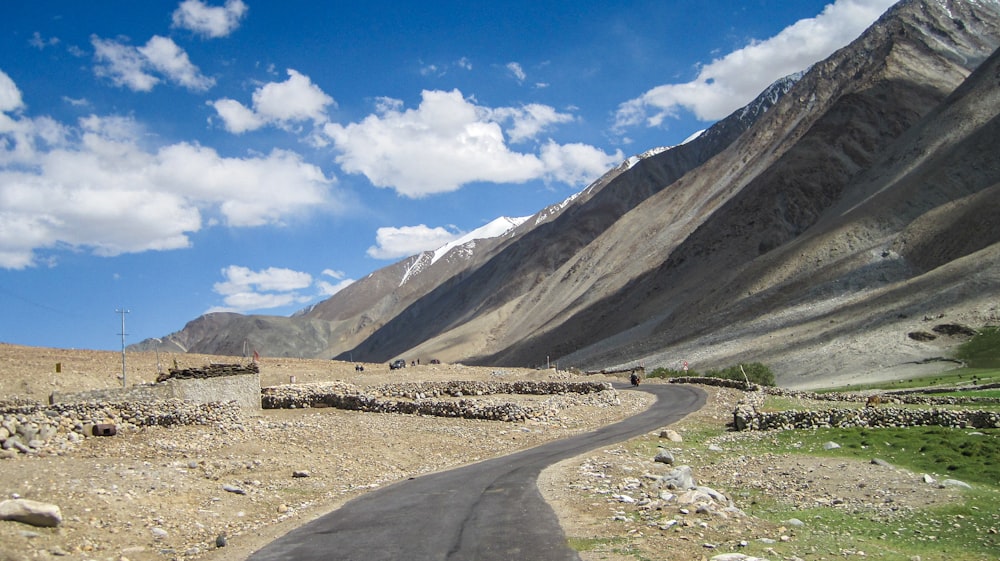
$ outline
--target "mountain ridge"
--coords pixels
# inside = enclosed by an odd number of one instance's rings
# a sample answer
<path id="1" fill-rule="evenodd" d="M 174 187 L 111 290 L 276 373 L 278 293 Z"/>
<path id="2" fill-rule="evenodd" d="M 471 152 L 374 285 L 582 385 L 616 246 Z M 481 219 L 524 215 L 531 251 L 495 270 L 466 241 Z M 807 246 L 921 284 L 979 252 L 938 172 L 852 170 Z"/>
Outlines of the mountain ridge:
<path id="1" fill-rule="evenodd" d="M 976 256 L 996 256 L 1000 233 L 989 218 L 1000 205 L 996 157 L 1000 28 L 1000 1 L 906 0 L 895 5 L 854 42 L 799 74 L 777 82 L 751 103 L 683 144 L 631 157 L 566 202 L 537 212 L 500 236 L 483 241 L 459 258 L 457 243 L 404 285 L 392 285 L 420 255 L 378 270 L 297 317 L 271 320 L 253 316 L 211 318 L 178 340 L 205 353 L 261 336 L 253 326 L 302 338 L 295 345 L 274 343 L 274 354 L 304 352 L 378 362 L 401 356 L 501 365 L 563 364 L 591 370 L 637 363 L 675 366 L 681 358 L 713 367 L 756 358 L 773 365 L 782 384 L 809 386 L 832 367 L 823 360 L 835 357 L 863 377 L 876 375 L 876 361 L 861 342 L 892 339 L 879 350 L 887 360 L 908 360 L 941 351 L 942 342 L 920 346 L 904 337 L 923 308 L 979 321 L 993 321 L 996 305 L 969 288 L 999 292 L 991 267 Z"/>

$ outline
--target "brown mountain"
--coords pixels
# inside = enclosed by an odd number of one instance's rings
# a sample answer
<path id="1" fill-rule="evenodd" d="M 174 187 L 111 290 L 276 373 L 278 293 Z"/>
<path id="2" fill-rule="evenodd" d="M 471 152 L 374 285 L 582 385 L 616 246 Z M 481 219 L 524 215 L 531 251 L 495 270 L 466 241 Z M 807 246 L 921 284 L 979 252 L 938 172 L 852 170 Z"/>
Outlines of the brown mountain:
<path id="1" fill-rule="evenodd" d="M 1000 130 L 1000 54 L 1000 2 L 908 0 L 898 3 L 858 39 L 794 80 L 784 81 L 692 142 L 624 163 L 562 207 L 540 212 L 501 237 L 477 243 L 474 251 L 453 252 L 412 274 L 421 255 L 376 272 L 301 315 L 286 319 L 228 315 L 195 336 L 194 322 L 167 340 L 185 341 L 187 351 L 218 352 L 233 349 L 209 348 L 284 330 L 285 345 L 268 354 L 332 355 L 376 362 L 402 356 L 491 364 L 542 364 L 549 360 L 588 369 L 638 363 L 676 367 L 686 360 L 699 369 L 755 360 L 770 364 L 784 385 L 812 385 L 847 368 L 859 376 L 892 375 L 892 366 L 938 356 L 951 341 L 916 342 L 905 334 L 934 327 L 923 317 L 974 324 L 996 321 L 1000 246 L 1000 160 L 996 156 Z"/>

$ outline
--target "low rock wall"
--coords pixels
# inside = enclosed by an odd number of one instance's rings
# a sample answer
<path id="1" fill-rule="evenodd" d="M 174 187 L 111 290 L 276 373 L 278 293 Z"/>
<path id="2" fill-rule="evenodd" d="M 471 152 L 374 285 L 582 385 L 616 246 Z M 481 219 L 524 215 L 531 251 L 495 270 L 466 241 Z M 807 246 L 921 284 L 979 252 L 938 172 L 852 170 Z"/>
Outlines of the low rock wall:
<path id="1" fill-rule="evenodd" d="M 767 395 L 781 395 L 814 400 L 865 403 L 872 394 L 840 393 L 816 394 L 759 386 L 748 393 L 735 405 L 733 423 L 734 430 L 775 430 L 840 427 L 868 427 L 875 428 L 925 426 L 940 426 L 956 428 L 1000 428 L 1000 412 L 986 410 L 929 408 L 925 409 L 905 408 L 892 406 L 905 403 L 923 405 L 950 405 L 984 403 L 998 403 L 992 398 L 942 396 L 878 394 L 882 404 L 870 407 L 831 408 L 818 410 L 793 410 L 766 412 L 761 410 Z"/>
<path id="2" fill-rule="evenodd" d="M 805 411 L 793 410 L 774 412 L 760 412 L 737 408 L 734 414 L 734 424 L 738 430 L 777 430 L 840 427 L 870 427 L 875 428 L 925 426 L 939 426 L 955 428 L 974 428 L 979 429 L 1000 428 L 1000 413 L 991 411 L 975 410 L 913 409 L 891 407 L 863 407 L 865 408 L 812 410 Z"/>
<path id="3" fill-rule="evenodd" d="M 0 413 L 0 458 L 23 453 L 32 454 L 44 450 L 57 453 L 93 435 L 93 426 L 98 425 L 113 425 L 116 431 L 131 430 L 148 426 L 240 424 L 244 410 L 237 402 L 194 403 L 178 399 L 148 401 L 89 402 L 23 405 L 4 409 Z"/>
<path id="4" fill-rule="evenodd" d="M 594 394 L 607 402 L 617 402 L 617 394 L 609 384 L 593 382 L 507 382 L 453 381 L 391 384 L 369 388 L 363 390 L 346 383 L 324 383 L 275 386 L 262 389 L 262 405 L 266 409 L 316 407 L 327 407 L 368 412 L 409 414 L 516 422 L 532 419 L 543 419 L 551 415 L 553 407 L 549 404 L 524 405 L 509 402 L 474 399 L 447 400 L 448 397 L 483 396 L 503 394 L 541 395 Z"/>

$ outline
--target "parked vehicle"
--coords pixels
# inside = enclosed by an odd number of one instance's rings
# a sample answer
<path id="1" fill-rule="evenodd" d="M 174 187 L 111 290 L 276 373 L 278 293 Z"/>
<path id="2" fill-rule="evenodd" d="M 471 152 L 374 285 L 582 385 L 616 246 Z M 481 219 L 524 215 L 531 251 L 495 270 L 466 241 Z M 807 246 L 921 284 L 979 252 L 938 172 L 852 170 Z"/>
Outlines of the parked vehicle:
<path id="1" fill-rule="evenodd" d="M 403 359 L 397 359 L 389 364 L 390 370 L 400 369 L 406 367 L 406 361 Z"/>

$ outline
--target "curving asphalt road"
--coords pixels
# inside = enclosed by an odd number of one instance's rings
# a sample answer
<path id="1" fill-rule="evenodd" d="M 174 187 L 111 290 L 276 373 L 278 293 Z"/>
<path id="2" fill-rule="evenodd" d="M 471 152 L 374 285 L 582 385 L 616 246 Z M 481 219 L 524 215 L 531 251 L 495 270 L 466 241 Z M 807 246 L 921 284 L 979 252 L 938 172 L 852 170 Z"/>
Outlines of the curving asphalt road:
<path id="1" fill-rule="evenodd" d="M 510 455 L 400 482 L 358 497 L 332 512 L 290 532 L 252 555 L 248 561 L 432 561 L 534 561 L 580 561 L 577 553 L 569 547 L 553 510 L 543 499 L 536 485 L 539 472 L 549 465 L 675 422 L 704 405 L 707 395 L 695 387 L 667 384 L 647 384 L 637 388 L 657 395 L 657 402 L 644 412 L 596 431 L 556 441 Z"/>

